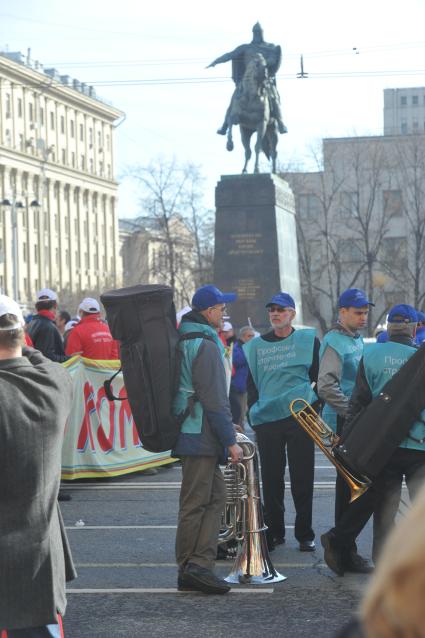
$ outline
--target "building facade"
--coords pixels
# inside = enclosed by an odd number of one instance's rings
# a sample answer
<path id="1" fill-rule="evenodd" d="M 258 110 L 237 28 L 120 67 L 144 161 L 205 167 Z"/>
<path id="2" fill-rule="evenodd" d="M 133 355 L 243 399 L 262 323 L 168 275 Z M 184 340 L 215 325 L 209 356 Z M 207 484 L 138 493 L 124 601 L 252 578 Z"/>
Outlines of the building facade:
<path id="1" fill-rule="evenodd" d="M 400 135 L 425 134 L 425 87 L 415 87 L 409 88 L 384 89 L 384 135 Z"/>
<path id="2" fill-rule="evenodd" d="M 113 131 L 114 123 L 123 116 L 122 112 L 97 98 L 93 88 L 58 73 L 55 69 L 47 69 L 18 53 L 0 53 L 0 291 L 15 297 L 23 306 L 34 300 L 36 290 L 45 286 L 72 293 L 101 290 L 106 285 L 119 285 L 121 278 L 116 202 L 118 185 L 114 178 Z"/>
<path id="3" fill-rule="evenodd" d="M 303 303 L 306 323 L 314 323 L 324 333 L 337 317 L 337 302 L 339 294 L 347 287 L 362 287 L 376 306 L 371 309 L 368 330 L 371 337 L 376 326 L 384 322 L 389 307 L 397 303 L 408 303 L 422 309 L 425 304 L 425 134 L 324 139 L 321 171 L 284 174 L 295 194 L 298 224 L 298 235 Z"/>
<path id="4" fill-rule="evenodd" d="M 140 217 L 133 219 L 119 219 L 119 225 L 123 278 L 124 286 L 130 286 L 140 284 L 162 284 L 171 285 L 174 290 L 174 300 L 177 311 L 190 303 L 196 287 L 194 274 L 195 264 L 195 240 L 193 234 L 183 219 L 176 215 L 169 218 L 168 225 L 169 229 L 168 238 L 161 218 L 149 217 Z"/>

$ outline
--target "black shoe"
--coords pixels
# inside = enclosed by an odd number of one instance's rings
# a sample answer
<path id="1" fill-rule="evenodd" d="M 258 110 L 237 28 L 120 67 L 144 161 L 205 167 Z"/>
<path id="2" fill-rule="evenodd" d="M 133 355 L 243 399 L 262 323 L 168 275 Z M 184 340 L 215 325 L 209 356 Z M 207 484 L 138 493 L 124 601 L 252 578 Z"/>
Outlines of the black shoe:
<path id="1" fill-rule="evenodd" d="M 197 565 L 193 563 L 188 563 L 183 573 L 183 583 L 190 586 L 196 590 L 201 591 L 207 594 L 225 594 L 232 588 L 223 580 L 219 578 L 210 570 Z"/>
<path id="2" fill-rule="evenodd" d="M 183 571 L 179 570 L 178 574 L 177 583 L 177 590 L 180 591 L 196 591 L 196 589 L 186 581 L 185 576 Z"/>
<path id="3" fill-rule="evenodd" d="M 344 572 L 343 559 L 342 551 L 334 546 L 333 541 L 334 541 L 333 534 L 330 532 L 321 535 L 321 543 L 324 549 L 324 559 L 327 565 L 333 572 L 339 576 L 344 576 Z"/>
<path id="4" fill-rule="evenodd" d="M 302 552 L 312 552 L 316 550 L 316 548 L 315 544 L 313 540 L 308 540 L 310 541 L 303 541 L 299 543 L 299 550 Z"/>
<path id="5" fill-rule="evenodd" d="M 58 501 L 68 501 L 72 500 L 72 499 L 71 495 L 66 493 L 62 490 L 60 490 L 58 494 Z"/>
<path id="6" fill-rule="evenodd" d="M 355 573 L 359 573 L 368 574 L 374 572 L 374 567 L 371 562 L 364 558 L 355 551 L 351 550 L 344 558 L 343 564 L 345 571 Z"/>

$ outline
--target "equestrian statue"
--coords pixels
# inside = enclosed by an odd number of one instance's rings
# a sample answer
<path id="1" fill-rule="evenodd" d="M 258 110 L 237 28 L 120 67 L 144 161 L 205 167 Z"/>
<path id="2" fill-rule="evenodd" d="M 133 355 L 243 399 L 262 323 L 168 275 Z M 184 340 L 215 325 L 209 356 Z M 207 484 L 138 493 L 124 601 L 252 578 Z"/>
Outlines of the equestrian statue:
<path id="1" fill-rule="evenodd" d="M 259 173 L 259 155 L 262 150 L 272 162 L 272 172 L 276 172 L 276 167 L 278 132 L 282 134 L 286 133 L 287 129 L 282 120 L 280 104 L 280 98 L 276 85 L 276 75 L 281 63 L 281 47 L 264 41 L 263 31 L 258 21 L 253 28 L 253 38 L 251 43 L 241 45 L 232 51 L 223 55 L 212 62 L 207 68 L 232 60 L 232 78 L 235 84 L 235 88 L 222 126 L 216 132 L 221 135 L 227 135 L 226 150 L 233 150 L 232 128 L 235 124 L 240 126 L 241 137 L 245 152 L 245 163 L 242 172 L 247 172 L 247 165 L 251 155 L 250 140 L 254 132 L 258 133 L 255 148 L 256 157 L 254 172 Z"/>

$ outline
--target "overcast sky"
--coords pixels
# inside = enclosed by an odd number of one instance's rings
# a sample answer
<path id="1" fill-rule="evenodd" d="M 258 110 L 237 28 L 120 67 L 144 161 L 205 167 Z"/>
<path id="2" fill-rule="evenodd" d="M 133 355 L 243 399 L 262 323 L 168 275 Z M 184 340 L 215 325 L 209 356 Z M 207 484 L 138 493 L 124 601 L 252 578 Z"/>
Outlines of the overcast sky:
<path id="1" fill-rule="evenodd" d="M 225 151 L 225 138 L 216 135 L 233 90 L 230 63 L 206 70 L 207 64 L 220 55 L 251 39 L 253 25 L 258 19 L 263 27 L 266 41 L 282 45 L 283 63 L 278 75 L 283 115 L 289 134 L 280 137 L 278 150 L 281 163 L 308 161 L 309 149 L 324 137 L 381 134 L 383 126 L 383 88 L 425 86 L 425 0 L 356 0 L 297 0 L 286 2 L 219 0 L 212 2 L 163 0 L 149 3 L 121 0 L 111 6 L 103 0 L 74 0 L 68 3 L 50 0 L 0 0 L 0 49 L 12 51 L 31 49 L 32 57 L 45 65 L 95 86 L 97 93 L 126 113 L 126 119 L 116 131 L 115 148 L 115 171 L 119 180 L 126 166 L 138 163 L 146 164 L 160 155 L 200 164 L 207 179 L 206 204 L 213 207 L 215 185 L 222 174 L 239 173 L 243 164 L 243 152 L 236 131 L 234 152 Z M 119 213 L 122 218 L 140 215 L 137 195 L 131 185 L 123 179 L 120 189 Z M 297 79 L 302 54 L 308 79 Z"/>

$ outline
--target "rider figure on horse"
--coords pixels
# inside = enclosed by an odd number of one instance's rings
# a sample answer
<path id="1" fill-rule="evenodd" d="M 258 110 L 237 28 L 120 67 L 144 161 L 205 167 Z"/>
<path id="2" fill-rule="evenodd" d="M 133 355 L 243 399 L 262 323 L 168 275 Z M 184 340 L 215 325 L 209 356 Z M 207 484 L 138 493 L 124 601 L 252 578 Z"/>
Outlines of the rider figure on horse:
<path id="1" fill-rule="evenodd" d="M 221 135 L 225 135 L 230 124 L 236 124 L 234 113 L 238 111 L 237 106 L 241 92 L 241 84 L 248 62 L 258 53 L 262 54 L 267 64 L 268 78 L 266 89 L 270 105 L 270 111 L 272 115 L 276 120 L 279 133 L 286 133 L 287 129 L 282 120 L 280 105 L 280 97 L 276 85 L 276 75 L 281 63 L 281 47 L 264 41 L 262 26 L 257 22 L 252 29 L 253 33 L 253 38 L 251 43 L 241 45 L 232 51 L 221 56 L 212 62 L 207 68 L 213 67 L 217 64 L 219 64 L 232 60 L 232 77 L 236 86 L 226 113 L 223 125 L 218 129 L 217 133 Z"/>

